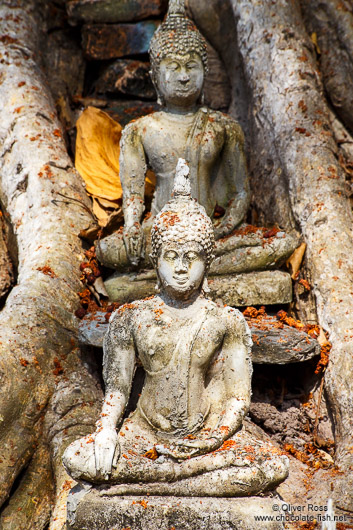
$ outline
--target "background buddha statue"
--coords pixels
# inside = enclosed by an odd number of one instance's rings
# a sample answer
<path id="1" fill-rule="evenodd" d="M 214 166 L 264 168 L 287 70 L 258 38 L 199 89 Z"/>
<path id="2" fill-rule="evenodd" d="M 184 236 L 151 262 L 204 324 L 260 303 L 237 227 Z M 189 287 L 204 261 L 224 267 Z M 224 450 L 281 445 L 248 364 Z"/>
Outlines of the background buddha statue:
<path id="1" fill-rule="evenodd" d="M 112 315 L 104 346 L 103 374 L 105 383 L 105 399 L 96 432 L 71 444 L 63 456 L 64 465 L 74 479 L 97 483 L 115 483 L 117 494 L 149 493 L 163 495 L 238 496 L 255 494 L 274 487 L 287 477 L 289 460 L 270 444 L 260 441 L 244 427 L 243 422 L 250 406 L 252 362 L 250 333 L 244 318 L 239 311 L 223 305 L 218 305 L 206 298 L 207 278 L 214 256 L 214 235 L 212 223 L 203 207 L 191 198 L 187 166 L 181 160 L 178 165 L 173 197 L 156 216 L 153 224 L 151 257 L 160 285 L 160 295 L 122 306 Z M 145 382 L 135 411 L 123 421 L 124 412 L 129 398 L 137 355 L 145 371 Z"/>
<path id="2" fill-rule="evenodd" d="M 162 110 L 136 120 L 124 129 L 121 142 L 120 175 L 123 191 L 124 229 L 100 241 L 97 247 L 97 256 L 105 266 L 124 272 L 130 266 L 149 267 L 150 232 L 154 217 L 163 207 L 168 200 L 172 191 L 174 170 L 179 156 L 189 163 L 192 195 L 199 201 L 213 221 L 216 241 L 216 258 L 210 274 L 234 273 L 273 268 L 285 260 L 292 252 L 296 245 L 295 239 L 281 232 L 275 232 L 271 238 L 263 239 L 263 229 L 249 231 L 243 227 L 237 231 L 244 221 L 250 202 L 250 193 L 244 151 L 244 138 L 240 125 L 229 116 L 202 106 L 204 77 L 207 67 L 206 42 L 193 23 L 186 17 L 184 3 L 180 0 L 171 0 L 166 20 L 157 30 L 152 39 L 150 47 L 151 74 Z M 151 169 L 157 178 L 151 208 L 151 217 L 143 219 L 145 208 L 144 191 L 146 170 Z"/>

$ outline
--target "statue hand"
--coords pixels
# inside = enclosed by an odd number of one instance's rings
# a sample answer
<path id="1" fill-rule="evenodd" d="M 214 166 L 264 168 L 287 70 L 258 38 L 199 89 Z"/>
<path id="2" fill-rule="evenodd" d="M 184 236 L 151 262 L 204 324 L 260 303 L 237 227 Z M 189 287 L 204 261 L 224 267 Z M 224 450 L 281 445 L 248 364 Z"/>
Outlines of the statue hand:
<path id="1" fill-rule="evenodd" d="M 173 456 L 178 459 L 186 459 L 190 457 L 205 454 L 213 451 L 221 446 L 223 442 L 223 440 L 216 438 L 210 438 L 206 439 L 192 440 L 184 439 L 176 443 L 176 448 L 172 452 Z"/>
<path id="2" fill-rule="evenodd" d="M 136 222 L 131 226 L 124 227 L 123 232 L 123 238 L 128 258 L 132 265 L 138 265 L 139 261 L 143 258 L 144 252 L 144 233 L 140 223 Z"/>
<path id="3" fill-rule="evenodd" d="M 242 201 L 238 199 L 239 200 L 232 200 L 228 206 L 224 215 L 222 218 L 214 222 L 214 231 L 216 240 L 220 239 L 228 235 L 234 231 L 242 222 L 246 214 L 247 207 L 244 211 Z"/>
<path id="4" fill-rule="evenodd" d="M 118 437 L 115 429 L 104 428 L 96 434 L 94 442 L 95 446 L 95 458 L 97 474 L 102 476 L 106 479 L 108 479 L 113 467 L 115 466 L 120 454 L 120 449 L 118 441 Z"/>

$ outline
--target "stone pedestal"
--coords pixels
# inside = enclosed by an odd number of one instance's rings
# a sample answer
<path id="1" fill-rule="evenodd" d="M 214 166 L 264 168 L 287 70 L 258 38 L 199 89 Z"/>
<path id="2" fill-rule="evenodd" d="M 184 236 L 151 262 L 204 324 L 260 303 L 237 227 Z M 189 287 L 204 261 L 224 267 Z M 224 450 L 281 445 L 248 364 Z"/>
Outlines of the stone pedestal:
<path id="1" fill-rule="evenodd" d="M 95 488 L 84 490 L 82 486 L 76 486 L 70 493 L 68 499 L 68 518 L 67 529 L 72 530 L 199 530 L 256 530 L 260 529 L 273 530 L 283 529 L 283 512 L 277 511 L 281 502 L 274 498 L 262 497 L 236 498 L 175 497 L 149 496 L 120 496 L 114 495 L 114 490 Z M 263 520 L 267 515 L 269 520 Z"/>

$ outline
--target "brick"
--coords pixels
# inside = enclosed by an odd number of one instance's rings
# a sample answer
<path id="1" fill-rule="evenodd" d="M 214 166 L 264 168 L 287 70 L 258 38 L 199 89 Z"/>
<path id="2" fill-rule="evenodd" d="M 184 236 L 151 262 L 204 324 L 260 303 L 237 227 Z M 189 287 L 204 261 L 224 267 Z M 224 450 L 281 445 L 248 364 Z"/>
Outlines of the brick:
<path id="1" fill-rule="evenodd" d="M 138 22 L 134 24 L 105 24 L 87 25 L 83 26 L 82 33 L 82 43 L 83 49 L 87 58 L 92 59 L 104 60 L 138 54 L 142 54 L 147 53 L 151 39 L 160 22 L 154 21 L 148 21 Z"/>
<path id="2" fill-rule="evenodd" d="M 118 59 L 104 69 L 95 83 L 95 92 L 98 94 L 122 94 L 128 96 L 141 97 L 145 99 L 156 100 L 156 93 L 149 73 L 150 67 L 149 63 L 136 60 L 126 59 Z"/>
<path id="3" fill-rule="evenodd" d="M 72 0 L 67 3 L 67 10 L 71 23 L 81 22 L 90 23 L 105 23 L 128 22 L 141 20 L 147 18 L 164 15 L 167 5 L 167 0 Z"/>
<path id="4" fill-rule="evenodd" d="M 155 102 L 151 101 L 127 100 L 118 100 L 114 102 L 109 102 L 109 104 L 106 108 L 102 109 L 109 114 L 113 119 L 117 121 L 123 126 L 124 126 L 132 120 L 141 117 L 156 111 L 160 109 L 159 105 Z"/>
<path id="5" fill-rule="evenodd" d="M 159 110 L 160 108 L 156 101 L 126 100 L 128 99 L 115 99 L 117 100 L 88 97 L 83 98 L 77 97 L 74 101 L 83 108 L 87 108 L 89 106 L 93 106 L 101 109 L 112 117 L 115 121 L 119 122 L 123 127 L 132 120 Z"/>

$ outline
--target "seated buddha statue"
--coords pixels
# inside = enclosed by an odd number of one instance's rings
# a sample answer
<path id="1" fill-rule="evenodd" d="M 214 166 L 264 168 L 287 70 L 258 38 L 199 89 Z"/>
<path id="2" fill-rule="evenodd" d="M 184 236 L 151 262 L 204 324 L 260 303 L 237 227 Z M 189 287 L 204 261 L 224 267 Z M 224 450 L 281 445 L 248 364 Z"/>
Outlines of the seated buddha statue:
<path id="1" fill-rule="evenodd" d="M 103 374 L 105 385 L 105 397 L 96 432 L 72 443 L 65 451 L 62 462 L 74 480 L 113 485 L 115 494 L 144 494 L 194 496 L 237 496 L 254 495 L 277 486 L 288 475 L 288 458 L 268 442 L 260 441 L 243 422 L 249 409 L 251 392 L 251 338 L 245 319 L 238 310 L 214 303 L 205 296 L 208 275 L 214 256 L 214 228 L 204 208 L 192 199 L 187 165 L 179 160 L 175 181 L 173 197 L 155 217 L 151 231 L 151 260 L 156 271 L 160 290 L 159 295 L 122 306 L 112 315 L 104 343 Z M 124 412 L 129 399 L 137 358 L 144 368 L 145 380 L 135 411 L 124 419 Z"/>
<path id="2" fill-rule="evenodd" d="M 204 208 L 213 221 L 216 241 L 215 251 L 216 257 L 210 272 L 218 275 L 276 268 L 293 252 L 297 243 L 295 238 L 280 231 L 274 231 L 273 237 L 263 239 L 264 229 L 247 230 L 243 224 L 250 202 L 250 192 L 244 150 L 244 139 L 242 130 L 238 123 L 226 114 L 207 108 L 202 104 L 204 77 L 207 70 L 206 42 L 195 26 L 185 15 L 184 0 L 171 0 L 167 17 L 155 33 L 150 45 L 151 74 L 162 110 L 140 118 L 130 123 L 123 131 L 120 146 L 120 176 L 123 192 L 124 229 L 98 241 L 96 248 L 99 260 L 106 266 L 121 272 L 126 272 L 130 266 L 142 269 L 149 268 L 150 232 L 154 218 L 169 199 L 173 184 L 173 175 L 178 158 L 184 158 L 189 164 L 192 194 Z M 145 177 L 148 170 L 154 172 L 156 180 L 154 194 L 149 215 L 143 218 L 145 210 Z"/>

